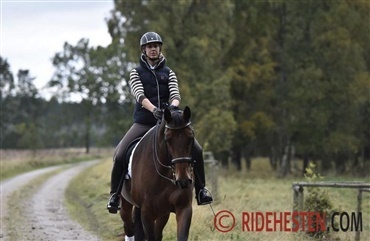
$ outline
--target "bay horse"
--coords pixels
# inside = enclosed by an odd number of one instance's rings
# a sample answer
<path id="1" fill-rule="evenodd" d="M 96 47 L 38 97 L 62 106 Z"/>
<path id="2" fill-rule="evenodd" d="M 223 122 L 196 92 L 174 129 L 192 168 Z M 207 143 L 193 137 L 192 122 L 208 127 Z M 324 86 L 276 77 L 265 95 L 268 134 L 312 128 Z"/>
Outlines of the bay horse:
<path id="1" fill-rule="evenodd" d="M 163 234 L 163 230 L 168 221 L 171 212 L 176 214 L 177 230 L 177 241 L 187 241 L 189 233 L 192 215 L 193 183 L 194 176 L 193 169 L 193 160 L 192 156 L 194 141 L 194 132 L 190 122 L 191 112 L 189 107 L 185 107 L 183 111 L 179 109 L 171 110 L 165 108 L 163 118 L 161 123 L 157 125 L 147 132 L 136 146 L 132 154 L 131 167 L 132 179 L 125 179 L 121 193 L 121 205 L 120 214 L 121 218 L 124 223 L 125 240 L 130 240 L 140 241 L 144 240 L 153 241 L 157 241 L 162 240 Z"/>

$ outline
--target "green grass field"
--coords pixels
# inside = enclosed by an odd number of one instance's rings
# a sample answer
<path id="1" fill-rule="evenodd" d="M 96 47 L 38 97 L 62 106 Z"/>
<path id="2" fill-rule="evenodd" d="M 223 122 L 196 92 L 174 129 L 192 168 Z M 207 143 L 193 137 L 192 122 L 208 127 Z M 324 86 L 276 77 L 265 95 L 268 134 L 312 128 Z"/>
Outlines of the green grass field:
<path id="1" fill-rule="evenodd" d="M 291 241 L 306 240 L 315 240 L 302 232 L 286 232 L 278 230 L 274 232 L 261 231 L 247 232 L 242 230 L 242 212 L 291 212 L 293 199 L 291 184 L 296 181 L 304 181 L 303 177 L 278 179 L 275 173 L 270 167 L 267 159 L 254 159 L 252 166 L 252 170 L 248 172 L 242 172 L 219 170 L 218 181 L 218 195 L 216 201 L 212 206 L 215 213 L 225 210 L 230 211 L 235 217 L 235 228 L 227 233 L 220 232 L 214 228 L 214 214 L 209 206 L 197 206 L 194 200 L 192 222 L 189 240 L 209 241 L 220 240 L 226 241 L 231 240 L 239 241 L 258 240 L 262 241 L 271 240 Z M 105 240 L 123 240 L 123 228 L 119 215 L 109 214 L 106 209 L 106 205 L 109 195 L 110 172 L 112 163 L 111 158 L 107 158 L 97 165 L 89 169 L 74 179 L 67 191 L 67 203 L 73 217 L 83 224 L 87 229 L 98 234 Z M 343 189 L 327 189 L 334 208 L 350 213 L 356 211 L 357 199 L 357 190 Z M 362 216 L 363 230 L 361 234 L 361 240 L 370 240 L 370 193 L 363 193 L 363 199 Z M 355 232 L 331 232 L 321 240 L 336 240 L 349 241 L 355 239 Z M 164 231 L 164 241 L 170 241 L 176 240 L 176 225 L 174 215 L 172 215 Z M 369 183 L 369 178 L 331 177 L 323 180 L 340 181 L 365 181 Z M 229 220 L 225 219 L 221 223 L 226 226 L 230 225 Z"/>
<path id="2" fill-rule="evenodd" d="M 109 155 L 113 152 L 113 148 L 91 148 L 90 153 L 86 154 L 84 148 L 64 148 L 60 149 L 56 149 L 28 150 L 0 150 L 0 181 L 14 176 L 18 174 L 48 166 L 64 164 L 77 162 L 101 158 Z"/>

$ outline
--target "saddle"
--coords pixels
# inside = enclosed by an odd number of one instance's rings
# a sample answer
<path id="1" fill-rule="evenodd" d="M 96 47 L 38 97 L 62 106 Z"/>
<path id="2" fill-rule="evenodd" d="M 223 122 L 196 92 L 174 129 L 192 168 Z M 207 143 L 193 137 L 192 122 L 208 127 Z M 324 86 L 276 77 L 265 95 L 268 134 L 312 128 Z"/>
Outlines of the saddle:
<path id="1" fill-rule="evenodd" d="M 139 137 L 135 139 L 128 145 L 128 146 L 124 154 L 124 162 L 123 164 L 125 168 L 123 169 L 126 171 L 125 176 L 126 174 L 126 179 L 129 179 L 131 174 L 129 172 L 129 165 L 131 156 L 134 149 L 138 143 L 141 139 L 143 137 Z"/>

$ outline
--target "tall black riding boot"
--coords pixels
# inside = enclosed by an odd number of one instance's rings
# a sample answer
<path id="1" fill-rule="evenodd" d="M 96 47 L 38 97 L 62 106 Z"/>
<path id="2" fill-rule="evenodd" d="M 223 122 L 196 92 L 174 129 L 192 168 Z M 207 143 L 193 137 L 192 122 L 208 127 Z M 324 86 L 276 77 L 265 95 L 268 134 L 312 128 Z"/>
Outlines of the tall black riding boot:
<path id="1" fill-rule="evenodd" d="M 118 213 L 116 212 L 120 209 L 120 205 L 119 188 L 120 184 L 124 171 L 124 167 L 122 163 L 115 156 L 113 165 L 111 173 L 111 185 L 110 198 L 107 205 L 107 208 L 110 213 Z"/>
<path id="2" fill-rule="evenodd" d="M 205 205 L 213 202 L 213 198 L 211 194 L 205 187 L 205 177 L 204 164 L 203 153 L 202 148 L 197 141 L 195 141 L 194 146 L 194 152 L 193 152 L 195 163 L 194 163 L 195 185 L 194 184 L 195 190 L 195 195 L 197 202 L 198 205 Z"/>

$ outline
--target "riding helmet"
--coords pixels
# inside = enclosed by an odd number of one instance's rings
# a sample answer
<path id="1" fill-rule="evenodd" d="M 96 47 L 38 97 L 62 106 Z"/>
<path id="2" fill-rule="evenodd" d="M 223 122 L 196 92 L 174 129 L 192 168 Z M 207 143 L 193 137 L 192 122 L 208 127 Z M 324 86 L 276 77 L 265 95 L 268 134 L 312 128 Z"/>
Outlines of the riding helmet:
<path id="1" fill-rule="evenodd" d="M 147 32 L 141 37 L 140 42 L 140 46 L 141 48 L 146 45 L 146 44 L 155 42 L 156 43 L 160 43 L 161 46 L 163 43 L 161 38 L 160 35 L 154 32 Z"/>

